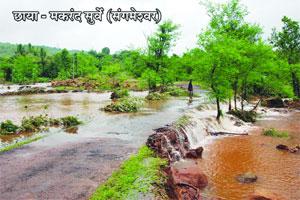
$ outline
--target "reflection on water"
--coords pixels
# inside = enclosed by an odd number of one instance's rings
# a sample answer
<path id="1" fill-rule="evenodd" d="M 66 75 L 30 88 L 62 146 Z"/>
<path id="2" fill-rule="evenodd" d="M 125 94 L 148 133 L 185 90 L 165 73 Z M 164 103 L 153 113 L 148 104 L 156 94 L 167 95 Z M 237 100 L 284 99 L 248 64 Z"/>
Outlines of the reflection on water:
<path id="1" fill-rule="evenodd" d="M 256 191 L 266 191 L 274 193 L 287 199 L 293 200 L 300 199 L 300 155 L 292 154 L 287 152 L 283 152 L 276 149 L 276 145 L 281 144 L 291 145 L 292 146 L 300 143 L 300 113 L 296 113 L 287 117 L 282 117 L 278 116 L 270 120 L 260 120 L 257 124 L 260 128 L 252 131 L 253 135 L 246 137 L 229 137 L 217 140 L 213 143 L 208 145 L 205 149 L 203 159 L 198 161 L 199 168 L 205 172 L 208 176 L 210 181 L 208 189 L 205 192 L 213 195 L 232 200 L 236 200 L 245 199 Z M 261 136 L 262 128 L 275 128 L 281 130 L 290 131 L 291 139 L 283 139 Z M 258 177 L 258 182 L 250 184 L 241 184 L 234 179 L 238 174 L 242 174 L 249 171 L 255 173 Z"/>
<path id="2" fill-rule="evenodd" d="M 129 114 L 116 114 L 106 113 L 101 110 L 106 105 L 110 103 L 110 93 L 66 93 L 64 94 L 46 94 L 19 96 L 5 96 L 0 98 L 0 121 L 9 119 L 15 122 L 20 123 L 23 117 L 35 116 L 43 114 L 47 114 L 52 118 L 59 118 L 69 115 L 78 116 L 85 123 L 77 128 L 79 130 L 68 130 L 69 133 L 77 133 L 76 135 L 72 135 L 72 139 L 66 133 L 61 136 L 57 136 L 51 133 L 49 137 L 43 140 L 45 145 L 49 144 L 53 141 L 58 142 L 57 138 L 59 137 L 59 144 L 70 140 L 75 140 L 94 137 L 114 137 L 123 139 L 136 141 L 136 145 L 143 143 L 148 135 L 153 129 L 175 121 L 185 110 L 197 105 L 197 100 L 191 105 L 187 105 L 187 98 L 179 98 L 162 101 L 147 102 L 141 112 Z M 131 92 L 131 95 L 139 97 L 145 97 L 148 92 Z"/>

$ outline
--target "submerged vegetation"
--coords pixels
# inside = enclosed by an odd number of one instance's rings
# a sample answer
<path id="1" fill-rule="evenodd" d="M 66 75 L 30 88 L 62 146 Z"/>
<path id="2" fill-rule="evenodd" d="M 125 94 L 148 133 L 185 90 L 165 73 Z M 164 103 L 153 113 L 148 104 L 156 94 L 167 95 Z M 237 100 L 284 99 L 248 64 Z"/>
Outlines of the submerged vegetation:
<path id="1" fill-rule="evenodd" d="M 68 116 L 66 117 L 60 118 L 59 121 L 61 121 L 61 125 L 62 124 L 64 128 L 68 128 L 80 125 L 82 122 L 77 119 L 79 118 L 72 116 Z"/>
<path id="2" fill-rule="evenodd" d="M 123 89 L 117 88 L 119 89 L 114 89 L 111 95 L 111 99 L 117 99 L 127 97 L 129 96 L 129 93 L 127 89 Z"/>
<path id="3" fill-rule="evenodd" d="M 5 120 L 7 121 L 1 122 L 0 127 L 0 135 L 8 135 L 16 133 L 19 128 L 17 125 L 13 124 L 14 123 L 10 120 Z"/>
<path id="4" fill-rule="evenodd" d="M 247 122 L 251 122 L 251 123 L 255 122 L 257 117 L 257 113 L 254 111 L 247 111 L 243 110 L 245 111 L 237 110 L 232 110 L 227 113 L 235 116 L 242 120 L 242 121 Z"/>
<path id="5" fill-rule="evenodd" d="M 159 100 L 163 100 L 167 98 L 167 94 L 166 93 L 154 92 L 150 92 L 145 98 L 145 99 L 150 101 Z"/>
<path id="6" fill-rule="evenodd" d="M 138 199 L 142 196 L 139 195 L 145 195 L 150 192 L 154 187 L 154 185 L 163 185 L 165 179 L 161 172 L 161 168 L 165 166 L 168 163 L 164 160 L 155 156 L 152 150 L 145 146 L 139 150 L 137 154 L 132 156 L 122 164 L 119 170 L 115 171 L 109 179 L 102 185 L 97 189 L 90 199 L 93 200 L 99 200 L 112 199 L 116 200 L 120 199 Z"/>
<path id="7" fill-rule="evenodd" d="M 14 124 L 12 121 L 8 120 L 1 123 L 0 128 L 0 135 L 11 135 L 20 133 L 25 132 L 39 132 L 45 130 L 46 130 L 51 126 L 63 126 L 64 128 L 68 128 L 76 126 L 81 124 L 82 123 L 78 118 L 73 116 L 69 116 L 57 119 L 51 118 L 50 118 L 46 115 L 41 115 L 37 116 L 32 116 L 27 118 L 25 117 L 23 118 L 20 126 Z"/>
<path id="8" fill-rule="evenodd" d="M 279 131 L 273 128 L 266 130 L 263 131 L 263 135 L 268 136 L 282 138 L 289 138 L 289 133 L 285 131 Z"/>
<path id="9" fill-rule="evenodd" d="M 9 151 L 13 149 L 19 148 L 25 145 L 36 141 L 41 139 L 45 137 L 46 136 L 38 136 L 36 137 L 27 139 L 23 141 L 15 143 L 16 144 L 9 145 L 1 149 L 0 148 L 0 153 Z"/>
<path id="10" fill-rule="evenodd" d="M 179 87 L 173 86 L 171 86 L 166 89 L 166 93 L 170 95 L 171 96 L 179 97 L 180 96 L 189 96 L 188 91 L 185 89 Z"/>
<path id="11" fill-rule="evenodd" d="M 105 107 L 104 109 L 106 112 L 110 112 L 125 113 L 136 112 L 143 106 L 144 102 L 144 100 L 140 98 L 134 97 L 126 97 L 124 98 L 118 99 L 118 100 L 113 102 Z"/>

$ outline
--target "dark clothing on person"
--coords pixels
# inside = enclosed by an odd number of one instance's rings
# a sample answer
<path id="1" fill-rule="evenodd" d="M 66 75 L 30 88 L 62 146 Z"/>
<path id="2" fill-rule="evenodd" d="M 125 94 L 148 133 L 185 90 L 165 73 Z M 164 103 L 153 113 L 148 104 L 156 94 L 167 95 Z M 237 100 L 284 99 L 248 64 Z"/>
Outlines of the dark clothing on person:
<path id="1" fill-rule="evenodd" d="M 193 88 L 192 81 L 190 81 L 188 85 L 188 91 L 191 91 L 189 92 L 193 91 Z"/>
<path id="2" fill-rule="evenodd" d="M 192 81 L 191 79 L 188 85 L 188 89 L 190 97 L 194 96 L 193 95 L 193 88 Z"/>

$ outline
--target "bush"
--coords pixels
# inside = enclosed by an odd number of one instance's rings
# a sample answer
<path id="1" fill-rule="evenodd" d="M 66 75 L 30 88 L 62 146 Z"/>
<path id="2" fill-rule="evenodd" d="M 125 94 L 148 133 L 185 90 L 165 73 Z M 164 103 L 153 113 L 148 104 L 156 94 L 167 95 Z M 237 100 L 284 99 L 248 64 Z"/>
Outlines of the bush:
<path id="1" fill-rule="evenodd" d="M 50 126 L 60 126 L 61 124 L 61 123 L 60 119 L 50 118 L 49 122 L 50 124 Z"/>
<path id="2" fill-rule="evenodd" d="M 243 121 L 246 122 L 250 122 L 252 123 L 256 121 L 257 113 L 254 111 L 246 111 L 236 110 L 232 110 L 227 113 L 233 115 L 237 117 Z"/>
<path id="3" fill-rule="evenodd" d="M 111 99 L 117 99 L 127 97 L 129 96 L 129 93 L 127 89 L 117 89 L 113 90 L 113 91 L 111 95 Z"/>
<path id="4" fill-rule="evenodd" d="M 284 131 L 279 131 L 273 128 L 266 130 L 264 130 L 263 135 L 268 136 L 282 138 L 289 138 L 289 133 Z"/>
<path id="5" fill-rule="evenodd" d="M 167 95 L 164 93 L 154 92 L 152 92 L 148 94 L 145 98 L 150 101 L 158 100 L 162 100 L 167 98 Z"/>
<path id="6" fill-rule="evenodd" d="M 23 118 L 22 120 L 21 127 L 22 131 L 27 131 L 32 132 L 41 130 L 42 127 L 45 127 L 49 125 L 49 121 L 50 121 L 48 117 L 46 116 L 41 115 L 39 116 L 35 116 L 37 117 L 32 116 L 28 118 Z"/>
<path id="7" fill-rule="evenodd" d="M 79 118 L 72 116 L 66 116 L 68 117 L 64 117 L 60 119 L 61 122 L 64 127 L 67 128 L 76 126 L 82 124 L 82 122 L 77 119 Z"/>
<path id="8" fill-rule="evenodd" d="M 188 91 L 182 88 L 181 88 L 174 86 L 170 86 L 172 87 L 168 87 L 166 91 L 170 96 L 174 96 L 176 97 L 183 96 L 187 96 L 189 95 Z"/>
<path id="9" fill-rule="evenodd" d="M 131 112 L 137 112 L 143 104 L 144 103 L 142 99 L 133 97 L 129 97 L 125 98 L 122 98 L 115 102 L 114 102 L 103 109 L 107 112 L 122 112 L 126 113 Z"/>
<path id="10" fill-rule="evenodd" d="M 17 125 L 13 124 L 13 122 L 9 120 L 5 120 L 7 121 L 2 122 L 0 126 L 0 135 L 7 135 L 14 134 L 18 131 L 19 127 Z"/>

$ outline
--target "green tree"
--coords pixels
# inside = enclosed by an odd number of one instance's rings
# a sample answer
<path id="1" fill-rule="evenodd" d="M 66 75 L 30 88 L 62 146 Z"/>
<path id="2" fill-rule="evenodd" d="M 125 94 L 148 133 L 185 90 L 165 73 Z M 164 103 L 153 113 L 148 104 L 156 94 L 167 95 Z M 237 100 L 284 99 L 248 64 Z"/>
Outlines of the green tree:
<path id="1" fill-rule="evenodd" d="M 13 79 L 12 77 L 13 82 L 18 83 L 25 83 L 36 82 L 38 79 L 40 73 L 39 68 L 37 63 L 39 58 L 29 55 L 26 56 L 19 56 L 14 59 L 13 66 Z"/>
<path id="2" fill-rule="evenodd" d="M 57 66 L 58 66 L 59 72 L 58 77 L 61 79 L 67 79 L 72 77 L 72 57 L 68 51 L 67 49 L 63 49 L 63 50 L 57 53 L 54 57 L 54 61 Z"/>
<path id="3" fill-rule="evenodd" d="M 284 24 L 281 31 L 276 31 L 274 28 L 273 33 L 271 39 L 271 44 L 273 44 L 275 48 L 283 58 L 287 59 L 288 62 L 290 66 L 290 71 L 292 83 L 293 88 L 295 96 L 300 97 L 300 86 L 299 82 L 300 76 L 300 70 L 299 66 L 300 60 L 300 29 L 299 22 L 293 20 L 285 16 L 284 16 L 282 20 L 283 24 Z"/>
<path id="4" fill-rule="evenodd" d="M 9 58 L 0 58 L 0 69 L 2 73 L 0 73 L 0 79 L 1 77 L 4 81 L 11 82 L 12 80 L 13 67 L 11 61 L 11 59 Z"/>
<path id="5" fill-rule="evenodd" d="M 154 71 L 158 74 L 158 75 L 162 81 L 163 86 L 167 84 L 169 80 L 167 79 L 169 71 L 167 68 L 168 68 L 166 61 L 168 61 L 168 54 L 171 48 L 176 43 L 174 43 L 178 36 L 178 32 L 177 31 L 179 27 L 177 25 L 170 21 L 166 21 L 159 25 L 158 29 L 152 36 L 148 37 L 148 52 L 149 56 L 147 64 L 147 67 Z"/>
<path id="6" fill-rule="evenodd" d="M 17 47 L 15 54 L 16 55 L 25 55 L 26 53 L 26 51 L 23 45 L 22 44 L 18 44 Z"/>

